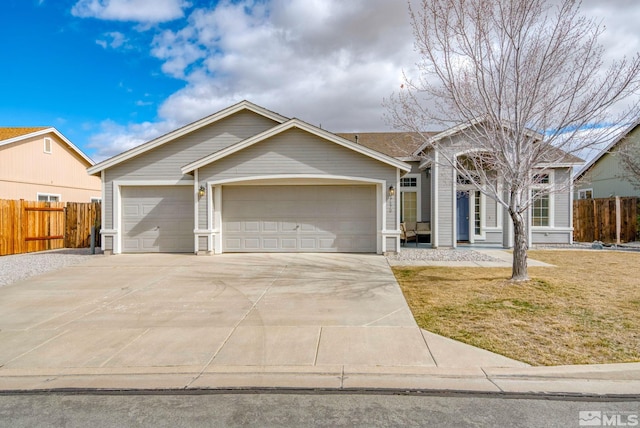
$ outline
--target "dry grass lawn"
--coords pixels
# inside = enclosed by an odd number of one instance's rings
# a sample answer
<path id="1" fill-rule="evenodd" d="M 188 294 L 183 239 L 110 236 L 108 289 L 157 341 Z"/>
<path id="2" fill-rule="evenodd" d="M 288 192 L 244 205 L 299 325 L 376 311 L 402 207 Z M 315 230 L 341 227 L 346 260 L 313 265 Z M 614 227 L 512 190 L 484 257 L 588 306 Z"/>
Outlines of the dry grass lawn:
<path id="1" fill-rule="evenodd" d="M 554 250 L 529 251 L 529 257 L 552 264 L 557 267 L 529 267 L 530 282 L 516 285 L 509 283 L 510 269 L 500 268 L 394 267 L 394 272 L 403 290 L 406 299 L 420 327 L 436 333 L 534 365 L 594 364 L 640 361 L 640 253 L 604 251 Z"/>

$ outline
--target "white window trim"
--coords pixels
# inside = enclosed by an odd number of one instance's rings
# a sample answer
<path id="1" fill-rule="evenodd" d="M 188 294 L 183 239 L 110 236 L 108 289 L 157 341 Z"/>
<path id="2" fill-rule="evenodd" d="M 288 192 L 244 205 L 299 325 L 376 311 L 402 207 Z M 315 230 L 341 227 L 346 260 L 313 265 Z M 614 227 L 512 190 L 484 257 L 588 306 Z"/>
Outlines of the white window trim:
<path id="1" fill-rule="evenodd" d="M 531 199 L 533 190 L 550 189 L 550 192 L 546 195 L 549 199 L 549 222 L 548 226 L 533 226 L 533 198 L 528 209 L 529 226 L 530 230 L 544 230 L 555 229 L 554 225 L 555 223 L 555 196 L 553 191 L 553 187 L 555 184 L 555 171 L 553 170 L 543 172 L 549 176 L 549 184 L 541 184 L 532 186 L 529 190 L 529 195 Z"/>
<path id="2" fill-rule="evenodd" d="M 47 196 L 48 200 L 45 202 L 60 202 L 62 201 L 61 194 L 46 193 L 42 193 L 38 192 L 36 197 L 36 201 L 40 201 L 40 197 L 43 196 Z M 56 197 L 59 199 L 56 201 L 49 201 L 50 197 Z"/>
<path id="3" fill-rule="evenodd" d="M 44 138 L 43 140 L 44 144 L 43 148 L 43 152 L 47 154 L 51 154 L 52 152 L 52 147 L 53 143 L 51 138 Z"/>
<path id="4" fill-rule="evenodd" d="M 421 190 L 422 186 L 421 179 L 421 174 L 406 174 L 401 178 L 416 178 L 416 187 L 401 186 L 401 179 L 399 186 L 400 192 L 400 196 L 399 200 L 403 199 L 402 198 L 401 194 L 405 192 L 416 192 L 416 221 L 421 223 L 422 219 L 422 212 L 421 205 L 422 207 L 421 198 Z M 398 204 L 398 212 L 400 211 L 400 207 Z"/>
<path id="5" fill-rule="evenodd" d="M 477 189 L 474 189 L 473 204 L 473 208 L 470 213 L 470 231 L 473 231 L 474 240 L 486 240 L 486 195 Z M 475 192 L 480 192 L 480 228 L 481 234 L 475 234 Z"/>
<path id="6" fill-rule="evenodd" d="M 578 199 L 580 200 L 585 199 L 589 199 L 583 196 L 586 196 L 586 192 L 590 191 L 593 199 L 593 188 L 588 188 L 586 189 L 579 189 L 578 192 Z"/>

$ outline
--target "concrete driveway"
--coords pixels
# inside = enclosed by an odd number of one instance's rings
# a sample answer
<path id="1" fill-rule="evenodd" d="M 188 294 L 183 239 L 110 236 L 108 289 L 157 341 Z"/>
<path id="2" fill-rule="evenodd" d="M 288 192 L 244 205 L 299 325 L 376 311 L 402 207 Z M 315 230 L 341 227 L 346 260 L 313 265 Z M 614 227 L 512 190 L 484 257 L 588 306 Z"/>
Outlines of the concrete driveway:
<path id="1" fill-rule="evenodd" d="M 436 366 L 384 257 L 374 255 L 324 254 L 228 254 L 210 257 L 187 255 L 156 254 L 144 255 L 95 256 L 91 261 L 0 288 L 0 382 L 27 373 L 44 376 L 62 374 L 184 373 L 193 383 L 202 374 L 210 372 L 231 372 L 253 366 L 314 371 L 336 366 L 431 367 Z"/>

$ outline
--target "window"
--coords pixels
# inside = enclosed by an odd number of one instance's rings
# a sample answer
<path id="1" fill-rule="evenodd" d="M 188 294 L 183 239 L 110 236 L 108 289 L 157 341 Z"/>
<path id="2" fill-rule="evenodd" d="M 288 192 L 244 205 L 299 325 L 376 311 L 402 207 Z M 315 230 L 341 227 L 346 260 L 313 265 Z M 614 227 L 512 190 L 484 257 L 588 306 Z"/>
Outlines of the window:
<path id="1" fill-rule="evenodd" d="M 554 206 L 553 185 L 555 179 L 553 170 L 543 172 L 539 172 L 533 175 L 533 183 L 531 191 L 532 202 L 530 212 L 532 227 L 552 227 L 554 222 L 553 217 Z"/>
<path id="2" fill-rule="evenodd" d="M 551 183 L 550 176 L 548 173 L 544 173 L 540 174 L 535 174 L 534 177 L 534 184 L 537 185 L 544 185 L 549 184 Z"/>
<path id="3" fill-rule="evenodd" d="M 101 197 L 91 197 L 90 200 L 91 203 L 95 203 L 98 202 L 98 203 L 102 201 Z"/>
<path id="4" fill-rule="evenodd" d="M 421 180 L 419 174 L 409 174 L 400 179 L 400 216 L 401 222 L 414 222 L 421 221 L 420 205 L 421 203 Z"/>
<path id="5" fill-rule="evenodd" d="M 37 195 L 37 199 L 38 201 L 51 202 L 59 202 L 61 197 L 61 195 L 52 194 L 38 193 Z"/>
<path id="6" fill-rule="evenodd" d="M 542 195 L 542 190 L 538 189 L 534 189 L 532 192 L 533 201 L 532 210 L 532 226 L 550 226 L 550 195 L 547 193 Z"/>
<path id="7" fill-rule="evenodd" d="M 51 154 L 52 152 L 52 140 L 49 138 L 44 138 L 44 153 Z"/>
<path id="8" fill-rule="evenodd" d="M 400 215 L 401 217 L 401 222 L 417 222 L 417 192 L 405 192 L 401 192 L 401 203 L 400 207 L 401 211 Z"/>
<path id="9" fill-rule="evenodd" d="M 417 187 L 417 177 L 405 177 L 401 178 L 400 186 L 403 187 Z"/>
<path id="10" fill-rule="evenodd" d="M 578 199 L 592 199 L 593 197 L 593 189 L 585 189 L 583 190 L 579 190 L 578 195 Z"/>

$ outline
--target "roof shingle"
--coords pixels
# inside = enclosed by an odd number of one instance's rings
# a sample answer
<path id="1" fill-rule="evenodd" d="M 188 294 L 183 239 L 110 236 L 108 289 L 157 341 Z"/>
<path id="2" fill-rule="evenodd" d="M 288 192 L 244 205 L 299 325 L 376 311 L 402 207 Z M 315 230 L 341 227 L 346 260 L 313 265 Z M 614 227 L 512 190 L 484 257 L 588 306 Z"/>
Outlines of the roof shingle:
<path id="1" fill-rule="evenodd" d="M 48 127 L 0 127 L 0 141 L 6 140 L 46 129 Z"/>
<path id="2" fill-rule="evenodd" d="M 366 132 L 360 132 L 358 133 L 336 133 L 336 135 L 366 147 L 396 158 L 412 157 L 415 152 L 424 142 L 424 137 L 430 137 L 436 133 L 425 133 L 421 136 L 419 133 L 401 132 L 376 132 L 372 133 Z M 356 142 L 356 136 L 358 137 Z"/>

